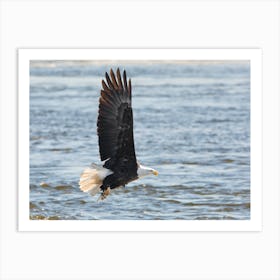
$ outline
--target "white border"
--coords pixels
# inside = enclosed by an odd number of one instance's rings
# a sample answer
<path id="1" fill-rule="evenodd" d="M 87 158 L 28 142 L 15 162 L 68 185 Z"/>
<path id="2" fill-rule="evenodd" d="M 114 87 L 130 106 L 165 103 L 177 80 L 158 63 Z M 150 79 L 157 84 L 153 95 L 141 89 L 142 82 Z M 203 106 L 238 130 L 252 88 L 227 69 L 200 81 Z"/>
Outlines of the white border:
<path id="1" fill-rule="evenodd" d="M 261 49 L 18 49 L 18 80 L 19 112 L 18 116 L 19 132 L 18 148 L 19 152 L 19 176 L 21 184 L 19 188 L 18 227 L 18 231 L 78 231 L 111 231 L 261 231 L 262 227 L 262 202 L 261 194 L 262 172 L 261 158 L 262 152 L 262 97 L 261 93 L 262 85 L 262 76 L 261 53 Z M 251 65 L 251 220 L 235 220 L 207 221 L 203 220 L 195 221 L 191 220 L 179 221 L 113 221 L 106 220 L 98 221 L 67 221 L 33 220 L 29 220 L 29 85 L 29 64 L 30 60 L 249 60 Z"/>

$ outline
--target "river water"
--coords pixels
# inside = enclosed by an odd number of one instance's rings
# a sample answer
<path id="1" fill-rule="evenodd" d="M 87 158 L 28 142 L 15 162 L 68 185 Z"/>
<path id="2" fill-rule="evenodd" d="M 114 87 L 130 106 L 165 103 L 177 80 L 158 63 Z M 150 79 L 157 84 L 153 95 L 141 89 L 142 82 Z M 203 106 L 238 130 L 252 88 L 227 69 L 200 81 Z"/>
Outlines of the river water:
<path id="1" fill-rule="evenodd" d="M 158 61 L 135 62 L 115 61 L 32 61 L 30 65 L 30 219 L 90 220 L 95 219 L 124 220 L 165 219 L 203 220 L 208 219 L 250 219 L 250 63 L 245 61 L 234 62 L 230 61 L 217 62 L 195 61 L 162 62 Z M 159 176 L 147 177 L 131 183 L 124 188 L 116 189 L 105 201 L 97 202 L 98 195 L 93 197 L 80 191 L 78 185 L 80 172 L 92 162 L 100 163 L 96 129 L 97 111 L 102 77 L 111 68 L 125 69 L 132 80 L 132 92 L 134 116 L 134 133 L 136 153 L 138 161 L 159 171 Z"/>

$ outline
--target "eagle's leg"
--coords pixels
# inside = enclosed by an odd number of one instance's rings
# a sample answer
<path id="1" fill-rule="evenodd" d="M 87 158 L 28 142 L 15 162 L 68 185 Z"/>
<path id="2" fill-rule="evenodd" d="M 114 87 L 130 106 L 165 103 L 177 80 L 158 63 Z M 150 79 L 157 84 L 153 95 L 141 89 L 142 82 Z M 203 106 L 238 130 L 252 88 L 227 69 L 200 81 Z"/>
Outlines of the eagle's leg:
<path id="1" fill-rule="evenodd" d="M 111 190 L 109 186 L 104 187 L 103 185 L 101 188 L 103 191 L 98 200 L 103 200 L 110 194 Z"/>

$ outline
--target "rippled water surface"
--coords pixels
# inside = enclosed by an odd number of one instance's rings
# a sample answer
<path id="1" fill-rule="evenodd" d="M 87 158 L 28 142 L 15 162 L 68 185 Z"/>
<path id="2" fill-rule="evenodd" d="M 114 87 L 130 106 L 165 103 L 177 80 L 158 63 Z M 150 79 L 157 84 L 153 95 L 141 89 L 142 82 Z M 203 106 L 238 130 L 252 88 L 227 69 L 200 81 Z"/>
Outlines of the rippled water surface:
<path id="1" fill-rule="evenodd" d="M 80 220 L 99 219 L 250 219 L 250 65 L 246 62 L 195 62 L 166 63 L 152 62 L 147 63 L 133 62 L 106 63 L 85 61 L 33 61 L 30 66 L 30 219 L 76 219 Z M 97 202 L 98 195 L 93 197 L 80 191 L 78 184 L 80 172 L 92 162 L 99 163 L 98 139 L 96 133 L 96 122 L 101 80 L 111 67 L 126 69 L 128 77 L 132 77 L 134 120 L 134 136 L 138 161 L 159 171 L 159 176 L 147 177 L 129 184 L 124 188 L 116 189 L 105 201 Z"/>

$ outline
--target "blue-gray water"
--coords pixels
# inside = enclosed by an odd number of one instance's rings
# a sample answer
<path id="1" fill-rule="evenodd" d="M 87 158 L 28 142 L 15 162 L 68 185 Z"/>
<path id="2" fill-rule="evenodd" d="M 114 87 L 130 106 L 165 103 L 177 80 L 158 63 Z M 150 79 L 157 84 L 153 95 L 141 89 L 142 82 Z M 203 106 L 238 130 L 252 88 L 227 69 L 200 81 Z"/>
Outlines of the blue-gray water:
<path id="1" fill-rule="evenodd" d="M 80 220 L 99 219 L 250 219 L 250 65 L 246 62 L 228 62 L 218 63 L 196 62 L 163 63 L 155 62 L 143 63 L 137 62 L 101 63 L 86 61 L 33 61 L 30 65 L 30 219 L 76 219 Z M 159 176 L 147 177 L 129 184 L 124 188 L 116 189 L 105 201 L 97 202 L 98 195 L 93 197 L 79 190 L 78 182 L 81 171 L 92 162 L 99 163 L 98 142 L 96 131 L 97 110 L 102 77 L 111 68 L 126 69 L 128 77 L 132 77 L 134 121 L 134 135 L 137 159 L 143 164 L 159 170 Z"/>

